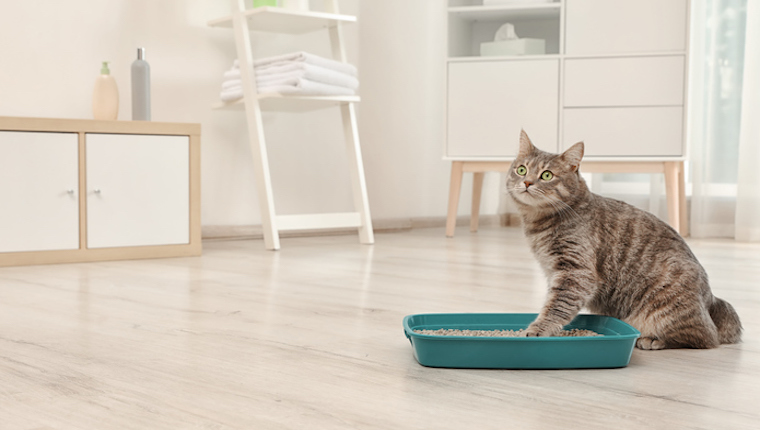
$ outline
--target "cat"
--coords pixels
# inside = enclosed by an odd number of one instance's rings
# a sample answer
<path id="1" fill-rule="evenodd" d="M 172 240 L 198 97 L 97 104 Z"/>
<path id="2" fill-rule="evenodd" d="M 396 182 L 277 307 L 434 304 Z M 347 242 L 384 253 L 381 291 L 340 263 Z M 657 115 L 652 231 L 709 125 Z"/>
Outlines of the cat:
<path id="1" fill-rule="evenodd" d="M 579 170 L 584 151 L 584 142 L 577 143 L 561 154 L 546 153 L 535 147 L 526 133 L 522 130 L 518 153 L 508 173 L 507 190 L 517 206 L 525 234 L 532 250 L 548 280 L 547 299 L 537 318 L 526 330 L 528 336 L 554 336 L 584 308 L 594 313 L 615 317 L 629 323 L 642 333 L 635 346 L 646 351 L 669 348 L 711 348 L 740 341 L 742 327 L 738 316 L 731 304 L 712 295 L 705 271 L 681 236 L 667 224 L 651 214 L 620 201 L 604 197 L 590 192 Z"/>

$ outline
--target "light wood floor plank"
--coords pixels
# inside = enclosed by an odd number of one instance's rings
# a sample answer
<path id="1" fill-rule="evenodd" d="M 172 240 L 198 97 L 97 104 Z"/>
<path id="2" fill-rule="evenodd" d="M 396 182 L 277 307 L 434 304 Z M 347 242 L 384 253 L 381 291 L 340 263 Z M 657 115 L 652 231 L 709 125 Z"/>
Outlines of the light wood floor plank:
<path id="1" fill-rule="evenodd" d="M 692 248 L 708 271 L 715 294 L 733 303 L 745 325 L 744 343 L 711 350 L 635 351 L 628 368 L 605 370 L 520 371 L 432 369 L 417 365 L 401 326 L 403 315 L 430 312 L 536 312 L 543 302 L 545 282 L 518 228 L 483 227 L 478 233 L 446 238 L 444 229 L 425 229 L 377 235 L 375 246 L 358 245 L 354 236 L 284 238 L 280 252 L 264 251 L 260 241 L 206 241 L 203 257 L 10 268 L 0 268 L 0 429 L 380 429 L 545 429 L 549 428 L 610 429 L 757 429 L 760 413 L 756 404 L 760 394 L 760 246 L 724 240 L 691 241 Z"/>

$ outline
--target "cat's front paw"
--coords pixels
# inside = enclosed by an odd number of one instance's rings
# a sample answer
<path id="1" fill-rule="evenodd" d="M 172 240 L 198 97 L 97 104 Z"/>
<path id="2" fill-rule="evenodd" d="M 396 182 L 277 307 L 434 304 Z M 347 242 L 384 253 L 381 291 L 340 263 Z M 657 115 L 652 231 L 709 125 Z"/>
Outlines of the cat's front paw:
<path id="1" fill-rule="evenodd" d="M 662 340 L 650 337 L 640 337 L 636 342 L 636 347 L 643 350 L 660 350 L 666 348 L 666 343 Z"/>
<path id="2" fill-rule="evenodd" d="M 562 326 L 558 324 L 549 323 L 545 322 L 540 322 L 536 321 L 531 324 L 524 332 L 526 337 L 547 337 L 554 336 L 558 335 L 562 328 Z"/>

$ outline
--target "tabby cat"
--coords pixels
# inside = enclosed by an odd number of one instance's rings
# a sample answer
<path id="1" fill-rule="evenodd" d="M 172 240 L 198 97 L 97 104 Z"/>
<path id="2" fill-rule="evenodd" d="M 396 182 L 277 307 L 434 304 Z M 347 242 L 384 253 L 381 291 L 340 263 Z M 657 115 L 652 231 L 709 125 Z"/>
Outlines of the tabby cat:
<path id="1" fill-rule="evenodd" d="M 712 348 L 724 343 L 737 343 L 740 339 L 742 328 L 738 315 L 730 304 L 712 295 L 705 271 L 680 235 L 668 225 L 653 215 L 623 202 L 591 193 L 579 172 L 585 144 L 579 142 L 561 154 L 552 154 L 537 149 L 523 130 L 520 139 L 519 152 L 508 174 L 507 185 L 508 191 L 518 207 L 525 233 L 532 249 L 548 279 L 548 295 L 544 306 L 536 319 L 527 329 L 528 336 L 555 336 L 584 306 L 592 312 L 618 318 L 636 327 L 642 334 L 636 344 L 637 348 L 648 350 L 671 348 Z"/>

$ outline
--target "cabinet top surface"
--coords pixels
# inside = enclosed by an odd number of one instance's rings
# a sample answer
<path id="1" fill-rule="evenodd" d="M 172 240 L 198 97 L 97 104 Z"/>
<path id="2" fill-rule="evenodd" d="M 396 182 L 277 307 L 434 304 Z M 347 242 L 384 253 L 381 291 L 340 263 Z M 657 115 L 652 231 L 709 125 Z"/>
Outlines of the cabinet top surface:
<path id="1" fill-rule="evenodd" d="M 90 132 L 136 134 L 166 134 L 199 135 L 202 127 L 197 123 L 178 123 L 143 121 L 112 121 L 77 119 L 40 118 L 32 117 L 6 117 L 0 116 L 0 130 L 7 131 L 32 131 L 55 132 Z"/>

